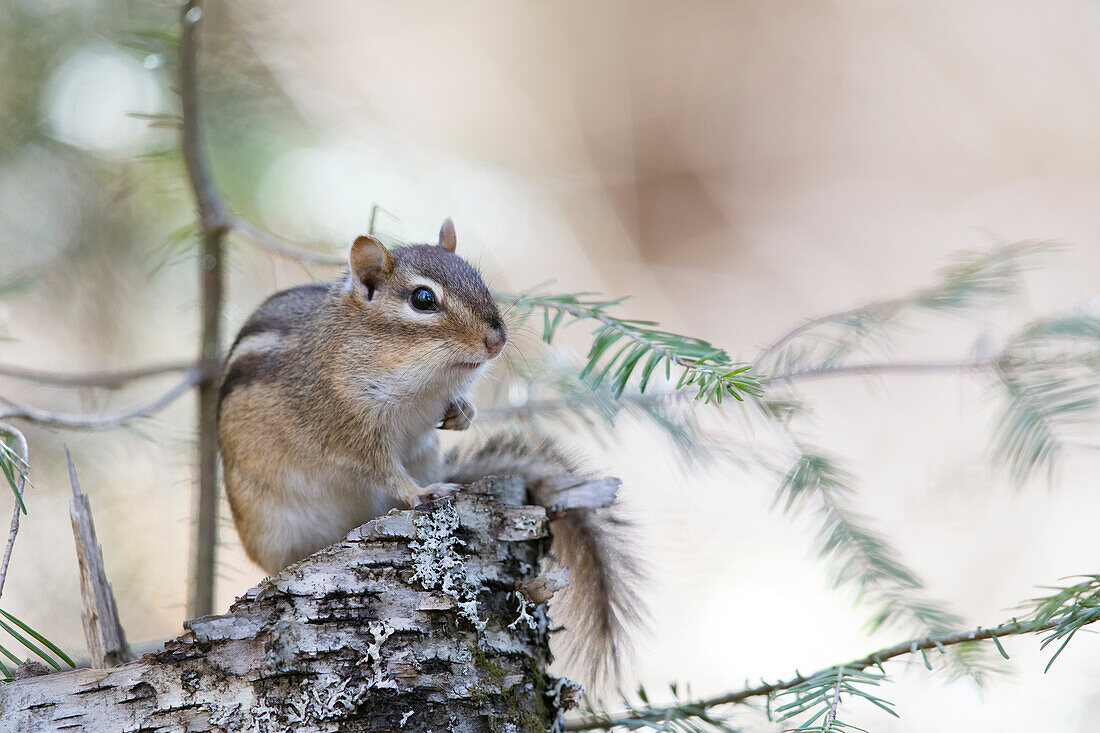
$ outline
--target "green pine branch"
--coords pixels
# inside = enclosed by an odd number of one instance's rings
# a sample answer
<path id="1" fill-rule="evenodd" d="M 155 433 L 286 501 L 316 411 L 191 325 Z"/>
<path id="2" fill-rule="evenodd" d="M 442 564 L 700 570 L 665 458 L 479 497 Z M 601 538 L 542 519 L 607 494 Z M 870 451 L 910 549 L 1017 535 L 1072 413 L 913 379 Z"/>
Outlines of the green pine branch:
<path id="1" fill-rule="evenodd" d="M 939 633 L 960 624 L 941 604 L 923 597 L 924 584 L 898 557 L 885 539 L 868 526 L 868 519 L 849 508 L 856 493 L 851 477 L 837 467 L 837 460 L 802 446 L 789 427 L 807 411 L 785 388 L 796 378 L 907 372 L 916 373 L 967 372 L 995 376 L 1006 406 L 997 427 L 996 453 L 1020 481 L 1041 468 L 1052 469 L 1058 456 L 1072 446 L 1068 428 L 1094 423 L 1100 374 L 1100 322 L 1088 316 L 1069 316 L 1038 321 L 1023 328 L 996 356 L 911 364 L 888 361 L 852 364 L 848 357 L 856 352 L 885 350 L 903 315 L 919 311 L 963 314 L 1004 304 L 1018 290 L 1020 274 L 1052 246 L 1043 242 L 1020 242 L 987 252 L 966 254 L 941 272 L 939 280 L 900 298 L 882 301 L 810 321 L 789 332 L 762 353 L 755 364 L 773 364 L 778 371 L 767 377 L 753 373 L 754 392 L 746 395 L 788 436 L 796 454 L 790 467 L 779 470 L 779 502 L 793 512 L 812 498 L 821 521 L 818 550 L 829 563 L 834 584 L 854 586 L 862 603 L 876 610 L 869 625 L 910 624 L 924 633 Z M 541 309 L 543 339 L 550 343 L 563 324 L 589 318 L 598 322 L 586 364 L 572 384 L 559 379 L 549 389 L 562 399 L 535 400 L 502 411 L 498 417 L 510 416 L 535 422 L 545 417 L 582 426 L 610 441 L 619 414 L 641 410 L 685 454 L 704 437 L 678 410 L 685 403 L 666 393 L 644 393 L 651 377 L 663 365 L 667 377 L 673 363 L 661 349 L 672 345 L 689 359 L 714 359 L 724 367 L 734 367 L 725 352 L 707 342 L 661 331 L 652 322 L 621 320 L 608 313 L 624 301 L 583 294 L 522 296 L 512 299 L 522 319 Z M 695 452 L 699 461 L 734 460 L 775 471 L 774 462 L 761 449 L 734 449 L 727 439 L 725 453 L 718 440 Z M 989 667 L 975 647 L 960 647 L 951 654 L 954 673 L 980 679 Z M 625 386 L 640 369 L 640 391 L 625 393 Z M 676 387 L 692 379 L 687 368 Z M 706 398 L 706 381 L 698 397 Z"/>
<path id="2" fill-rule="evenodd" d="M 739 401 L 764 394 L 761 383 L 748 364 L 734 362 L 726 351 L 702 339 L 680 335 L 658 328 L 654 321 L 618 318 L 609 312 L 627 299 L 602 300 L 587 293 L 570 294 L 527 294 L 515 296 L 499 295 L 498 299 L 507 301 L 520 315 L 521 322 L 535 310 L 541 310 L 543 315 L 542 338 L 549 344 L 568 317 L 570 321 L 593 320 L 598 322 L 581 376 L 592 379 L 595 386 L 607 381 L 614 396 L 621 397 L 635 372 L 640 373 L 639 392 L 644 393 L 652 377 L 661 370 L 669 380 L 674 366 L 681 369 L 675 389 L 692 388 L 697 401 L 721 403 L 726 396 Z"/>
<path id="3" fill-rule="evenodd" d="M 70 668 L 75 668 L 75 662 L 59 647 L 33 628 L 6 610 L 0 609 L 0 627 L 27 650 L 40 658 L 56 670 L 61 671 L 63 663 Z M 0 659 L 0 682 L 9 682 L 14 678 L 12 672 L 4 662 Z M 17 667 L 22 663 L 18 656 L 0 644 L 0 653 Z"/>
<path id="4" fill-rule="evenodd" d="M 781 479 L 775 500 L 793 515 L 815 501 L 821 526 L 818 537 L 818 553 L 831 566 L 831 579 L 834 586 L 853 586 L 860 602 L 875 611 L 868 623 L 868 631 L 874 631 L 888 624 L 908 625 L 924 633 L 940 633 L 960 625 L 961 619 L 947 610 L 941 603 L 924 597 L 925 585 L 917 574 L 905 565 L 887 541 L 868 526 L 868 519 L 850 508 L 847 501 L 855 492 L 852 476 L 839 467 L 837 460 L 816 449 L 806 447 L 789 431 L 786 431 L 799 455 Z"/>
<path id="5" fill-rule="evenodd" d="M 871 689 L 879 687 L 886 678 L 885 673 L 848 668 L 842 665 L 833 670 L 818 674 L 775 695 L 777 700 L 789 697 L 793 699 L 774 709 L 780 723 L 807 715 L 797 727 L 787 729 L 794 733 L 824 733 L 847 730 L 863 731 L 863 729 L 844 722 L 838 717 L 840 704 L 844 696 L 854 696 L 864 699 L 895 717 L 899 717 L 893 708 L 893 703 L 875 694 Z"/>
<path id="6" fill-rule="evenodd" d="M 1080 576 L 1083 581 L 1069 586 L 1047 588 L 1056 591 L 1052 594 L 1030 600 L 1024 607 L 1030 610 L 1030 623 L 1037 629 L 1047 633 L 1040 647 L 1045 649 L 1056 642 L 1061 642 L 1045 667 L 1044 672 L 1048 671 L 1078 631 L 1100 619 L 1100 574 Z M 998 647 L 1003 655 L 1008 656 Z"/>
<path id="7" fill-rule="evenodd" d="M 581 367 L 572 359 L 551 349 L 524 354 L 523 359 L 511 365 L 509 379 L 495 383 L 494 400 L 499 406 L 479 409 L 477 424 L 526 424 L 542 431 L 557 425 L 574 434 L 585 434 L 604 447 L 616 441 L 616 430 L 623 418 L 631 418 L 651 427 L 666 440 L 684 468 L 690 470 L 717 464 L 735 465 L 743 468 L 765 464 L 764 453 L 759 445 L 744 441 L 734 441 L 702 425 L 699 413 L 681 392 L 653 392 L 616 395 L 606 382 L 598 383 L 590 376 L 585 378 L 580 377 Z M 526 396 L 518 405 L 501 404 L 517 393 Z M 552 399 L 540 399 L 545 394 L 553 395 Z"/>
<path id="8" fill-rule="evenodd" d="M 1005 397 L 996 428 L 994 455 L 1006 465 L 1017 484 L 1022 484 L 1040 470 L 1052 475 L 1058 458 L 1074 446 L 1074 437 L 1093 435 L 1100 413 L 1100 318 L 1089 313 L 1041 319 L 1025 326 L 1008 344 L 995 362 L 995 378 Z"/>
<path id="9" fill-rule="evenodd" d="M 0 433 L 4 433 L 0 440 L 0 471 L 4 476 L 12 492 L 17 505 L 22 514 L 26 515 L 27 511 L 23 496 L 23 487 L 29 485 L 33 487 L 28 478 L 29 465 L 15 449 L 15 436 L 8 434 L 0 426 Z"/>
<path id="10" fill-rule="evenodd" d="M 635 693 L 639 703 L 632 702 L 625 694 L 621 700 L 622 711 L 611 712 L 600 702 L 586 698 L 584 712 L 585 720 L 592 724 L 585 727 L 577 727 L 578 723 L 566 724 L 566 730 L 615 729 L 633 730 L 641 728 L 674 733 L 703 733 L 710 730 L 719 733 L 738 733 L 739 729 L 730 725 L 727 712 L 718 712 L 691 700 L 690 687 L 682 697 L 677 683 L 669 683 L 672 703 L 664 705 L 653 705 L 650 701 L 648 691 L 640 684 Z"/>
<path id="11" fill-rule="evenodd" d="M 952 263 L 941 270 L 935 282 L 901 297 L 877 301 L 858 307 L 809 320 L 790 330 L 764 349 L 754 361 L 755 369 L 774 374 L 828 368 L 844 363 L 847 358 L 860 351 L 880 352 L 887 350 L 893 335 L 889 329 L 898 327 L 903 316 L 919 312 L 961 315 L 1003 305 L 1020 289 L 1020 274 L 1057 248 L 1053 242 L 1029 240 L 1010 244 L 982 252 L 963 253 Z"/>
<path id="12" fill-rule="evenodd" d="M 885 665 L 892 660 L 919 655 L 927 670 L 933 670 L 931 651 L 945 657 L 953 646 L 971 647 L 989 641 L 1006 660 L 1009 656 L 1000 640 L 1014 636 L 1032 635 L 1042 639 L 1041 649 L 1061 642 L 1046 666 L 1047 671 L 1079 630 L 1100 620 L 1100 574 L 1081 576 L 1079 583 L 1051 588 L 1054 593 L 1028 601 L 1022 608 L 1027 612 L 1022 619 L 1013 619 L 995 626 L 914 638 L 879 650 L 845 663 L 831 666 L 809 675 L 798 674 L 786 680 L 766 682 L 713 697 L 682 700 L 660 705 L 649 703 L 648 698 L 621 711 L 612 713 L 597 705 L 592 705 L 580 719 L 567 723 L 566 730 L 675 730 L 664 725 L 667 720 L 690 720 L 692 715 L 705 715 L 707 720 L 726 720 L 732 712 L 731 706 L 746 704 L 761 697 L 768 702 L 767 712 L 783 724 L 807 713 L 811 716 L 787 730 L 824 732 L 852 728 L 836 720 L 843 695 L 866 700 L 893 715 L 898 715 L 889 701 L 871 690 L 890 680 Z M 773 711 L 771 701 L 781 699 L 784 703 Z M 836 694 L 839 679 L 841 696 Z M 833 717 L 825 727 L 830 711 Z"/>
<path id="13" fill-rule="evenodd" d="M 26 440 L 21 431 L 5 423 L 0 423 L 0 469 L 14 494 L 14 505 L 10 528 L 0 564 L 0 594 L 3 589 L 15 540 L 18 532 L 20 516 L 28 513 L 22 496 L 27 485 L 31 485 L 28 478 L 29 466 Z M 71 659 L 56 645 L 30 626 L 7 611 L 0 609 L 0 628 L 29 652 L 36 655 L 59 671 L 62 661 L 71 667 L 75 666 Z M 16 666 L 21 663 L 19 657 L 5 646 L 0 643 L 0 655 Z M 14 673 L 0 657 L 0 682 L 12 681 Z"/>

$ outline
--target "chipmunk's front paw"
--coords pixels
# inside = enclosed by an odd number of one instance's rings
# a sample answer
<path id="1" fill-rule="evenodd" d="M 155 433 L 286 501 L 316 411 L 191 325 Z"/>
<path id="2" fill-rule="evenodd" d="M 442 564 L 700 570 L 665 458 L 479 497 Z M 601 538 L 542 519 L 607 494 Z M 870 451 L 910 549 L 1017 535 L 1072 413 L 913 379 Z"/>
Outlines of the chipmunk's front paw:
<path id="1" fill-rule="evenodd" d="M 462 488 L 462 484 L 452 483 L 437 483 L 426 486 L 424 492 L 418 495 L 415 504 L 420 505 L 442 498 L 454 495 Z"/>
<path id="2" fill-rule="evenodd" d="M 465 399 L 459 398 L 449 404 L 438 429 L 451 430 L 465 430 L 469 428 L 476 415 L 476 410 L 473 405 L 468 402 Z"/>

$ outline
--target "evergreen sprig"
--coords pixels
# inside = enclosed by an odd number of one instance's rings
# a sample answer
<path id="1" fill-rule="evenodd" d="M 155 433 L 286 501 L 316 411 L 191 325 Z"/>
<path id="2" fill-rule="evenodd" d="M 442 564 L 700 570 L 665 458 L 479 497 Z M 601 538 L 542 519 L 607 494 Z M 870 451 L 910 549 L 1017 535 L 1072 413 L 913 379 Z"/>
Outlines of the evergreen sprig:
<path id="1" fill-rule="evenodd" d="M 635 730 L 642 729 L 675 733 L 705 733 L 712 730 L 721 733 L 738 733 L 739 729 L 729 723 L 728 714 L 692 701 L 689 688 L 686 696 L 682 696 L 677 683 L 669 683 L 672 702 L 662 705 L 652 705 L 645 686 L 640 684 L 635 693 L 639 703 L 634 703 L 624 694 L 621 699 L 622 711 L 611 713 L 602 703 L 586 698 L 584 713 L 591 728 Z"/>
<path id="2" fill-rule="evenodd" d="M 1059 641 L 1060 645 L 1046 666 L 1047 671 L 1079 630 L 1100 620 L 1100 574 L 1078 576 L 1084 579 L 1072 585 L 1050 588 L 1054 593 L 1025 603 L 1026 616 L 994 626 L 916 638 L 876 651 L 846 663 L 831 666 L 809 675 L 796 674 L 794 678 L 761 684 L 709 698 L 680 700 L 661 705 L 653 705 L 645 698 L 615 714 L 595 704 L 582 719 L 567 724 L 566 730 L 615 729 L 629 730 L 653 727 L 653 720 L 676 719 L 680 713 L 706 714 L 716 719 L 728 719 L 730 706 L 749 703 L 761 697 L 768 701 L 767 714 L 773 718 L 771 700 L 786 700 L 773 712 L 780 723 L 810 713 L 794 730 L 801 733 L 859 729 L 836 720 L 840 698 L 838 693 L 864 699 L 896 717 L 900 717 L 892 703 L 872 690 L 890 680 L 885 665 L 892 660 L 919 655 L 927 671 L 934 670 L 928 651 L 936 651 L 946 656 L 953 647 L 971 649 L 988 640 L 1006 660 L 1009 656 L 1000 640 L 1012 636 L 1033 635 L 1042 637 L 1042 649 Z"/>
<path id="3" fill-rule="evenodd" d="M 692 388 L 697 401 L 721 403 L 726 396 L 742 402 L 746 397 L 759 397 L 764 393 L 761 383 L 748 364 L 734 362 L 726 351 L 702 339 L 682 335 L 661 329 L 655 321 L 619 318 L 608 311 L 623 304 L 627 298 L 605 300 L 588 293 L 568 294 L 527 294 L 516 296 L 499 296 L 519 311 L 521 321 L 537 309 L 543 311 L 542 338 L 549 344 L 569 316 L 570 322 L 593 319 L 598 322 L 581 376 L 598 386 L 606 380 L 616 398 L 622 395 L 636 371 L 640 373 L 639 392 L 644 393 L 652 377 L 661 369 L 669 380 L 673 366 L 682 368 L 675 389 Z"/>
<path id="4" fill-rule="evenodd" d="M 1085 579 L 1071 586 L 1049 588 L 1055 593 L 1032 600 L 1025 605 L 1031 609 L 1030 624 L 1037 629 L 1041 629 L 1047 633 L 1041 645 L 1044 649 L 1055 642 L 1062 641 L 1043 671 L 1049 671 L 1054 662 L 1061 654 L 1077 632 L 1085 626 L 1100 620 L 1100 574 L 1079 576 Z"/>
<path id="5" fill-rule="evenodd" d="M 793 699 L 774 709 L 780 723 L 808 714 L 796 728 L 785 728 L 793 733 L 826 733 L 846 730 L 865 731 L 861 728 L 844 722 L 838 717 L 840 703 L 845 695 L 864 699 L 895 717 L 899 717 L 892 702 L 878 696 L 872 691 L 886 680 L 885 672 L 854 669 L 841 666 L 817 674 L 776 695 L 777 700 L 789 697 Z"/>
<path id="6" fill-rule="evenodd" d="M 1100 318 L 1086 313 L 1038 320 L 1026 326 L 1011 340 L 994 363 L 994 372 L 1005 397 L 996 428 L 995 454 L 1008 468 L 1017 483 L 1022 484 L 1038 471 L 1045 470 L 1049 476 L 1055 468 L 1057 459 L 1071 446 L 1075 434 L 1093 433 L 1100 414 Z"/>
<path id="7" fill-rule="evenodd" d="M 14 436 L 4 435 L 0 440 L 0 470 L 7 482 L 12 492 L 22 514 L 26 515 L 27 511 L 22 494 L 21 487 L 28 485 L 32 486 L 27 475 L 29 466 L 23 458 L 13 447 Z"/>
<path id="8" fill-rule="evenodd" d="M 859 599 L 876 611 L 869 621 L 869 632 L 889 623 L 908 623 L 924 633 L 939 633 L 959 625 L 962 621 L 936 601 L 921 597 L 925 586 L 919 576 L 903 563 L 886 540 L 868 526 L 868 519 L 847 506 L 846 498 L 854 493 L 851 476 L 839 466 L 837 460 L 817 449 L 805 447 L 795 439 L 795 445 L 799 452 L 793 464 L 781 480 L 776 499 L 792 514 L 816 499 L 821 525 L 819 536 L 819 554 L 828 561 L 832 569 L 832 581 L 835 586 L 850 585 L 855 588 Z"/>
<path id="9" fill-rule="evenodd" d="M 571 358 L 552 348 L 526 354 L 510 368 L 509 381 L 502 380 L 495 385 L 495 402 L 500 403 L 507 399 L 506 393 L 524 396 L 519 404 L 481 409 L 478 414 L 478 423 L 517 422 L 529 424 L 541 430 L 556 424 L 574 434 L 586 434 L 602 446 L 614 441 L 621 418 L 628 417 L 649 425 L 665 438 L 686 470 L 717 464 L 727 464 L 748 467 L 764 463 L 764 456 L 759 446 L 729 438 L 703 426 L 698 412 L 682 393 L 664 392 L 635 393 L 616 396 L 606 383 L 597 383 L 592 377 L 582 378 L 580 366 Z"/>
<path id="10" fill-rule="evenodd" d="M 71 668 L 75 668 L 75 663 L 62 649 L 24 622 L 6 610 L 0 609 L 0 627 L 11 637 L 21 644 L 28 652 L 36 655 L 56 670 L 60 671 L 63 663 Z M 12 672 L 0 658 L 0 682 L 7 682 L 13 679 Z M 16 666 L 22 663 L 18 656 L 0 644 L 0 653 Z"/>
<path id="11" fill-rule="evenodd" d="M 789 331 L 761 352 L 754 365 L 773 374 L 819 369 L 839 365 L 859 350 L 885 351 L 892 340 L 891 327 L 896 327 L 903 316 L 916 312 L 926 312 L 962 315 L 1004 304 L 1020 288 L 1020 274 L 1056 247 L 1052 242 L 1029 240 L 1010 244 L 987 251 L 960 254 L 955 261 L 940 271 L 937 279 L 931 284 L 898 298 L 875 301 L 865 305 L 810 320 Z"/>
<path id="12" fill-rule="evenodd" d="M 23 494 L 27 486 L 33 486 L 28 479 L 29 468 L 26 442 L 20 430 L 5 423 L 0 423 L 0 468 L 14 495 L 14 503 L 12 520 L 0 563 L 0 591 L 4 587 L 12 551 L 19 527 L 20 514 L 27 515 L 27 509 L 23 499 Z M 35 654 L 59 671 L 62 660 L 71 667 L 75 666 L 70 658 L 56 645 L 26 623 L 7 611 L 0 609 L 0 628 L 29 652 Z M 0 682 L 12 681 L 13 672 L 4 661 L 4 657 L 16 666 L 22 663 L 19 657 L 5 646 L 0 643 Z"/>
<path id="13" fill-rule="evenodd" d="M 830 563 L 834 585 L 852 585 L 863 603 L 874 609 L 870 628 L 898 622 L 932 634 L 958 627 L 959 620 L 939 603 L 923 598 L 924 584 L 899 558 L 884 537 L 870 528 L 868 518 L 849 508 L 856 494 L 855 482 L 833 457 L 803 446 L 791 431 L 791 423 L 808 412 L 782 383 L 753 375 L 757 390 L 749 396 L 790 438 L 795 452 L 788 467 L 777 470 L 771 458 L 761 449 L 713 450 L 709 447 L 693 451 L 703 461 L 731 458 L 776 471 L 780 480 L 778 501 L 792 513 L 812 500 L 822 523 L 817 548 Z M 995 451 L 1020 481 L 1041 467 L 1050 470 L 1070 443 L 1072 429 L 1096 417 L 1100 376 L 1100 320 L 1085 314 L 1037 321 L 1020 330 L 997 356 L 960 362 L 964 368 L 995 374 L 1006 405 L 998 426 Z M 626 299 L 602 299 L 589 294 L 523 295 L 513 300 L 523 317 L 542 310 L 542 336 L 549 343 L 564 324 L 585 318 L 599 321 L 581 379 L 556 381 L 552 386 L 564 399 L 546 400 L 519 408 L 529 420 L 545 414 L 561 421 L 580 420 L 595 434 L 603 430 L 610 435 L 619 415 L 645 405 L 646 415 L 686 453 L 703 438 L 695 423 L 677 412 L 682 403 L 664 396 L 623 393 L 633 371 L 640 369 L 642 391 L 663 360 L 666 374 L 675 362 L 663 357 L 660 349 L 647 349 L 651 343 L 693 347 L 689 356 L 706 360 L 718 348 L 709 343 L 662 332 L 661 338 L 651 339 L 653 322 L 619 320 L 608 314 Z M 762 353 L 755 363 L 789 371 L 819 372 L 847 365 L 856 351 L 885 350 L 905 314 L 920 312 L 963 314 L 1004 304 L 1018 290 L 1021 273 L 1052 247 L 1051 243 L 1027 241 L 959 257 L 931 284 L 899 298 L 881 301 L 810 321 L 789 332 Z M 990 669 L 979 649 L 974 644 L 951 650 L 952 673 L 980 679 Z M 767 397 L 760 395 L 759 384 L 769 384 Z M 729 364 L 723 351 L 713 359 Z"/>

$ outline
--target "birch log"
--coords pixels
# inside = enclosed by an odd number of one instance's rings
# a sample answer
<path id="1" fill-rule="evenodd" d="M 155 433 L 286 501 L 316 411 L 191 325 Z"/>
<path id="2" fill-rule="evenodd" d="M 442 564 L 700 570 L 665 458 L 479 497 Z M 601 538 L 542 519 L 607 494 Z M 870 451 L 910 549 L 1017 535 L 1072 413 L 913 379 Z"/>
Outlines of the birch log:
<path id="1" fill-rule="evenodd" d="M 548 625 L 545 610 L 517 590 L 535 580 L 548 535 L 545 510 L 523 505 L 524 487 L 517 479 L 489 477 L 454 496 L 414 509 L 393 512 L 359 527 L 340 542 L 284 570 L 247 592 L 225 615 L 200 617 L 188 623 L 184 634 L 138 660 L 109 669 L 81 669 L 0 684 L 0 732 L 33 731 L 225 731 L 242 732 L 423 731 L 498 732 L 554 730 L 561 727 L 561 709 L 577 698 L 578 687 L 548 675 Z"/>

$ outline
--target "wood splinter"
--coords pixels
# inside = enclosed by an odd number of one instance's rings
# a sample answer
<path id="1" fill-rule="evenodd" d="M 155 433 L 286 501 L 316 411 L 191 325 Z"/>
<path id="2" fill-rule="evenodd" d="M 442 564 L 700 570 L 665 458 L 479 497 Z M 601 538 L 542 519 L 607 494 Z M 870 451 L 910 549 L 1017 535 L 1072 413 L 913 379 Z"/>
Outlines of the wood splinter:
<path id="1" fill-rule="evenodd" d="M 81 490 L 69 449 L 64 447 L 73 497 L 70 501 L 70 513 L 77 553 L 82 603 L 82 621 L 89 650 L 92 667 L 101 669 L 113 667 L 130 661 L 135 658 L 126 640 L 111 587 L 106 577 L 101 549 L 97 539 L 88 498 Z"/>

